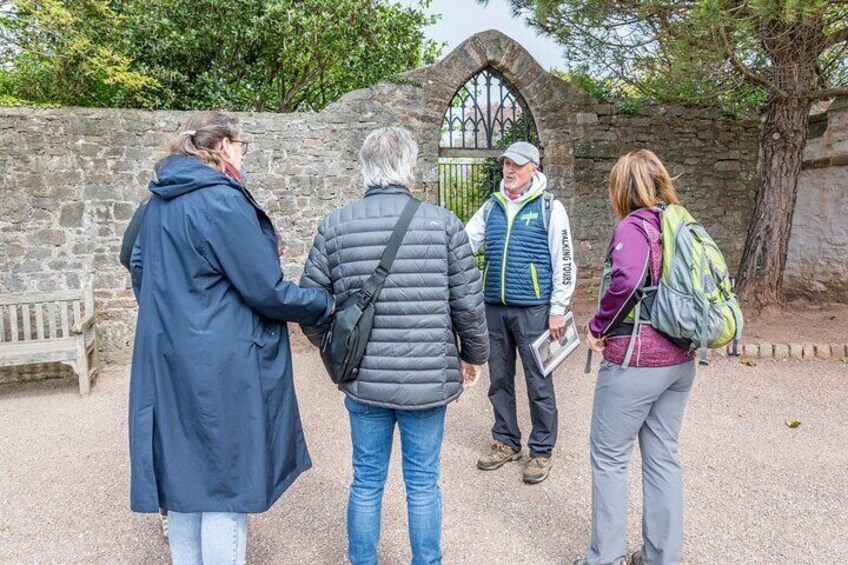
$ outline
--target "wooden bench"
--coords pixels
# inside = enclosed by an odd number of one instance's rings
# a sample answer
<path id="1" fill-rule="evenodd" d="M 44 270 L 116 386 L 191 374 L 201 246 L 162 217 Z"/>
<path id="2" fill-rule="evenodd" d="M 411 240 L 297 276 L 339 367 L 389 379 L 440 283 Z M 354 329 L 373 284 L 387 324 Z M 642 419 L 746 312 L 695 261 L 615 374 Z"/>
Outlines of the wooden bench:
<path id="1" fill-rule="evenodd" d="M 97 372 L 97 350 L 93 290 L 89 284 L 83 290 L 0 295 L 0 367 L 57 362 L 70 366 L 79 377 L 80 395 L 89 395 L 92 380 Z"/>

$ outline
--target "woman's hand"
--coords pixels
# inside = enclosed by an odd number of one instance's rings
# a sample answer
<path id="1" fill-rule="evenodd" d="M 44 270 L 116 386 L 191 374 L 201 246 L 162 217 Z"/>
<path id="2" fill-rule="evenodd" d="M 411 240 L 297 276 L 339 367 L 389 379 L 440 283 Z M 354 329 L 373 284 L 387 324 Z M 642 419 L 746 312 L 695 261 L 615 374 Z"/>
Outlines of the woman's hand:
<path id="1" fill-rule="evenodd" d="M 594 337 L 591 332 L 587 326 L 587 343 L 589 347 L 592 351 L 600 354 L 603 350 L 605 345 L 605 338 L 602 337 L 598 338 Z"/>

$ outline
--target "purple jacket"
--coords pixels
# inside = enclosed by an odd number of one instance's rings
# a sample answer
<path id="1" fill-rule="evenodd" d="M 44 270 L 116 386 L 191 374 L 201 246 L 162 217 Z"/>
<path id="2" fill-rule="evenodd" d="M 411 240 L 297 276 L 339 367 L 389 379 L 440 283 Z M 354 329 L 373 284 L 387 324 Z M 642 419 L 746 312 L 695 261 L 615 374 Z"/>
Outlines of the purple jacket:
<path id="1" fill-rule="evenodd" d="M 598 310 L 589 323 L 589 329 L 594 337 L 605 336 L 617 325 L 625 319 L 636 303 L 636 292 L 650 271 L 650 284 L 657 284 L 662 272 L 662 247 L 660 214 L 652 209 L 639 209 L 619 222 L 615 229 L 608 251 L 611 264 L 611 275 L 609 288 L 601 298 Z M 643 325 L 639 332 L 630 365 L 638 367 L 654 367 L 675 365 L 692 359 L 692 352 L 675 344 L 649 325 Z M 613 363 L 623 364 L 630 340 L 630 335 L 607 337 L 604 350 L 604 358 Z"/>

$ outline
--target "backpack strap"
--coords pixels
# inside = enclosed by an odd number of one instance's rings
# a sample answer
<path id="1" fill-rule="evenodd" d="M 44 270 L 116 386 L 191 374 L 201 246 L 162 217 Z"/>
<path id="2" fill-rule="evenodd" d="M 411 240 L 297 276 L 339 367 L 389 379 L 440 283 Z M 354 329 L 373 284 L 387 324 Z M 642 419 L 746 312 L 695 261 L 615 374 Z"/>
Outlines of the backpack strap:
<path id="1" fill-rule="evenodd" d="M 395 259 L 400 246 L 407 232 L 412 219 L 421 203 L 418 199 L 410 198 L 396 224 L 376 270 L 363 285 L 361 292 L 360 304 L 363 309 L 369 304 L 377 300 Z"/>
<path id="2" fill-rule="evenodd" d="M 553 203 L 556 199 L 555 195 L 549 192 L 545 192 L 542 197 L 543 221 L 546 232 L 549 228 L 551 215 L 552 215 Z"/>
<path id="3" fill-rule="evenodd" d="M 488 221 L 489 217 L 493 209 L 495 204 L 494 197 L 490 197 L 483 205 L 484 211 L 484 226 Z"/>
<path id="4" fill-rule="evenodd" d="M 702 304 L 703 310 L 703 315 L 701 323 L 700 357 L 699 364 L 702 365 L 709 365 L 707 354 L 707 338 L 709 323 L 709 318 L 710 308 L 705 299 Z M 706 288 L 706 253 L 704 247 L 701 250 L 700 262 L 701 278 L 701 288 Z"/>

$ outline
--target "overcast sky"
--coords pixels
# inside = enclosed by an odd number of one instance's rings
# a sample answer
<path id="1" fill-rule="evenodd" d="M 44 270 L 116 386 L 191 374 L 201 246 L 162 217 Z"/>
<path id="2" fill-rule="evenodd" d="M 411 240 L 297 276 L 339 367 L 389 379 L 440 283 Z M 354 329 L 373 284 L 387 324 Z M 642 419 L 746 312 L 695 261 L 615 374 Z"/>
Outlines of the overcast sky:
<path id="1" fill-rule="evenodd" d="M 497 29 L 520 43 L 533 55 L 543 68 L 549 70 L 553 68 L 564 69 L 565 65 L 560 48 L 550 38 L 537 36 L 536 31 L 528 26 L 522 18 L 513 18 L 508 0 L 490 0 L 486 7 L 473 0 L 433 0 L 428 12 L 442 15 L 441 19 L 436 25 L 426 29 L 429 37 L 440 42 L 447 42 L 447 46 L 443 49 L 443 54 L 447 54 L 460 43 L 475 33 L 491 29 Z M 415 0 L 407 0 L 408 5 Z"/>

